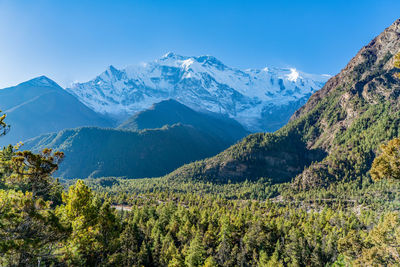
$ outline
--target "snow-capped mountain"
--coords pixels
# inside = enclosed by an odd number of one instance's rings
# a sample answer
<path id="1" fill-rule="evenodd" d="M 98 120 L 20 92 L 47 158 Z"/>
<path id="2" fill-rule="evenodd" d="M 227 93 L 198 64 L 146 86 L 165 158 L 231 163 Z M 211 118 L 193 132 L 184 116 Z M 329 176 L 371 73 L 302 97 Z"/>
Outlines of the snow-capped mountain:
<path id="1" fill-rule="evenodd" d="M 168 53 L 161 58 L 152 62 L 127 67 L 123 69 L 117 69 L 111 66 L 104 72 L 89 82 L 73 84 L 68 90 L 87 106 L 100 113 L 122 118 L 148 108 L 153 104 L 168 99 L 174 99 L 196 110 L 225 114 L 239 121 L 249 129 L 253 131 L 273 131 L 284 125 L 295 110 L 305 103 L 312 93 L 321 88 L 330 76 L 326 75 L 314 75 L 301 72 L 293 68 L 287 69 L 271 68 L 242 70 L 227 66 L 214 57 L 210 56 L 191 57 L 178 55 L 173 53 Z"/>

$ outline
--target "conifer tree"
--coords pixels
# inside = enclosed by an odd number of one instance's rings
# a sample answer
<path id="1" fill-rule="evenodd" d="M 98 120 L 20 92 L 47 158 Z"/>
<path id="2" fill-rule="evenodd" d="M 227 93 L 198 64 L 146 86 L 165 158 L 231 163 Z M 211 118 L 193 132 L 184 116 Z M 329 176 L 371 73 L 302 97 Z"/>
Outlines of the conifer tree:
<path id="1" fill-rule="evenodd" d="M 6 115 L 5 114 L 1 114 L 1 109 L 0 111 L 0 136 L 2 136 L 6 134 L 8 132 L 9 128 L 9 127 L 5 122 Z"/>
<path id="2" fill-rule="evenodd" d="M 12 184 L 22 190 L 31 192 L 34 198 L 42 197 L 46 200 L 55 200 L 57 199 L 52 199 L 54 191 L 57 188 L 58 184 L 51 176 L 58 168 L 58 166 L 64 157 L 63 152 L 54 152 L 50 149 L 45 149 L 40 153 L 36 154 L 30 151 L 16 151 L 11 159 L 11 164 L 12 174 L 7 178 L 9 183 Z M 58 198 L 61 198 L 59 194 Z"/>
<path id="3" fill-rule="evenodd" d="M 205 260 L 205 251 L 202 242 L 201 233 L 197 232 L 194 238 L 191 242 L 189 247 L 185 261 L 186 265 L 190 267 L 197 267 L 202 266 Z"/>
<path id="4" fill-rule="evenodd" d="M 0 266 L 37 266 L 39 261 L 49 266 L 57 262 L 55 254 L 54 256 L 56 245 L 65 238 L 67 233 L 65 228 L 63 228 L 53 210 L 51 209 L 50 202 L 35 198 L 31 192 L 24 193 L 20 191 L 8 190 L 0 190 Z"/>
<path id="5" fill-rule="evenodd" d="M 372 179 L 376 181 L 383 179 L 389 179 L 400 180 L 400 138 L 395 138 L 390 141 L 386 144 L 382 144 L 380 148 L 381 154 L 374 159 L 370 172 Z"/>
<path id="6" fill-rule="evenodd" d="M 96 202 L 92 192 L 81 180 L 78 180 L 75 185 L 71 186 L 67 194 L 63 194 L 63 202 L 66 204 L 58 210 L 64 218 L 64 223 L 70 225 L 71 233 L 64 247 L 62 252 L 64 256 L 63 260 L 69 264 L 81 266 L 81 265 L 94 266 L 101 262 L 100 252 L 102 246 L 98 239 L 100 231 L 97 221 L 98 209 L 99 207 Z"/>

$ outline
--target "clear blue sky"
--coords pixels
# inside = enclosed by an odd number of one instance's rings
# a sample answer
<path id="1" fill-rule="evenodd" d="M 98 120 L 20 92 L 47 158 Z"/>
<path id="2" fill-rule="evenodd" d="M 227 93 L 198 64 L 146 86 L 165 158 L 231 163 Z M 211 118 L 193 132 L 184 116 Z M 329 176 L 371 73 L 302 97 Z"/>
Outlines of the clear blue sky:
<path id="1" fill-rule="evenodd" d="M 241 68 L 261 68 L 265 66 L 295 67 L 306 72 L 336 74 L 362 46 L 367 43 L 400 16 L 400 0 L 333 0 L 298 1 L 214 0 L 207 1 L 175 0 L 112 1 L 64 0 L 0 0 L 0 87 L 13 85 L 38 75 L 47 75 L 64 86 L 74 81 L 85 81 L 94 77 L 111 64 L 117 67 L 153 60 L 170 51 L 185 55 L 214 55 L 228 65 Z"/>

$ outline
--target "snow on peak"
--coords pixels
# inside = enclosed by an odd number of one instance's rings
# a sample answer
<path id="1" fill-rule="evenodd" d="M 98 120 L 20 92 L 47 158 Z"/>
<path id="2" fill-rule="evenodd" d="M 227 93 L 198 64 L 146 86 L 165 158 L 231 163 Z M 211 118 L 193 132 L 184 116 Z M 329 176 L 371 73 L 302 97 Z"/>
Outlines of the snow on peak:
<path id="1" fill-rule="evenodd" d="M 165 54 L 158 60 L 160 61 L 177 60 L 184 60 L 188 58 L 189 57 L 182 56 L 172 52 L 169 52 Z"/>
<path id="2" fill-rule="evenodd" d="M 236 119 L 250 129 L 262 130 L 258 122 L 271 107 L 294 106 L 290 103 L 304 103 L 312 93 L 321 88 L 329 77 L 322 75 L 307 74 L 299 71 L 294 68 L 288 69 L 271 68 L 243 70 L 227 66 L 215 57 L 208 55 L 194 57 L 184 56 L 169 52 L 159 59 L 151 62 L 134 65 L 121 69 L 111 66 L 104 72 L 90 82 L 74 84 L 67 90 L 76 96 L 82 102 L 97 112 L 116 115 L 121 114 L 131 114 L 148 108 L 153 104 L 168 99 L 174 99 L 194 109 L 222 113 Z"/>
<path id="3" fill-rule="evenodd" d="M 299 74 L 295 68 L 290 68 L 290 74 L 287 75 L 287 77 L 289 81 L 296 82 L 299 77 Z"/>
<path id="4" fill-rule="evenodd" d="M 168 52 L 161 57 L 164 58 L 174 57 L 175 54 L 172 52 Z"/>

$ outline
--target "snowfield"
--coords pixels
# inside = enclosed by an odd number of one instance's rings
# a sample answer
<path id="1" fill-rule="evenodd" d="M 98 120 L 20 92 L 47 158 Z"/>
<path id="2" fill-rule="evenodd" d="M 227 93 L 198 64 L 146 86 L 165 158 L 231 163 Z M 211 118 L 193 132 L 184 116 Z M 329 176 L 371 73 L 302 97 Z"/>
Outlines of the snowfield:
<path id="1" fill-rule="evenodd" d="M 97 112 L 122 119 L 130 115 L 148 108 L 153 104 L 168 99 L 174 99 L 196 110 L 220 113 L 236 119 L 251 131 L 274 131 L 286 123 L 292 113 L 307 101 L 311 94 L 320 89 L 330 77 L 329 75 L 316 75 L 304 73 L 293 68 L 284 69 L 267 67 L 262 69 L 252 69 L 242 70 L 227 66 L 213 56 L 186 57 L 172 53 L 168 53 L 161 58 L 152 62 L 130 66 L 123 69 L 117 69 L 111 66 L 104 72 L 92 80 L 84 83 L 76 83 L 66 90 L 73 94 L 83 103 Z"/>

